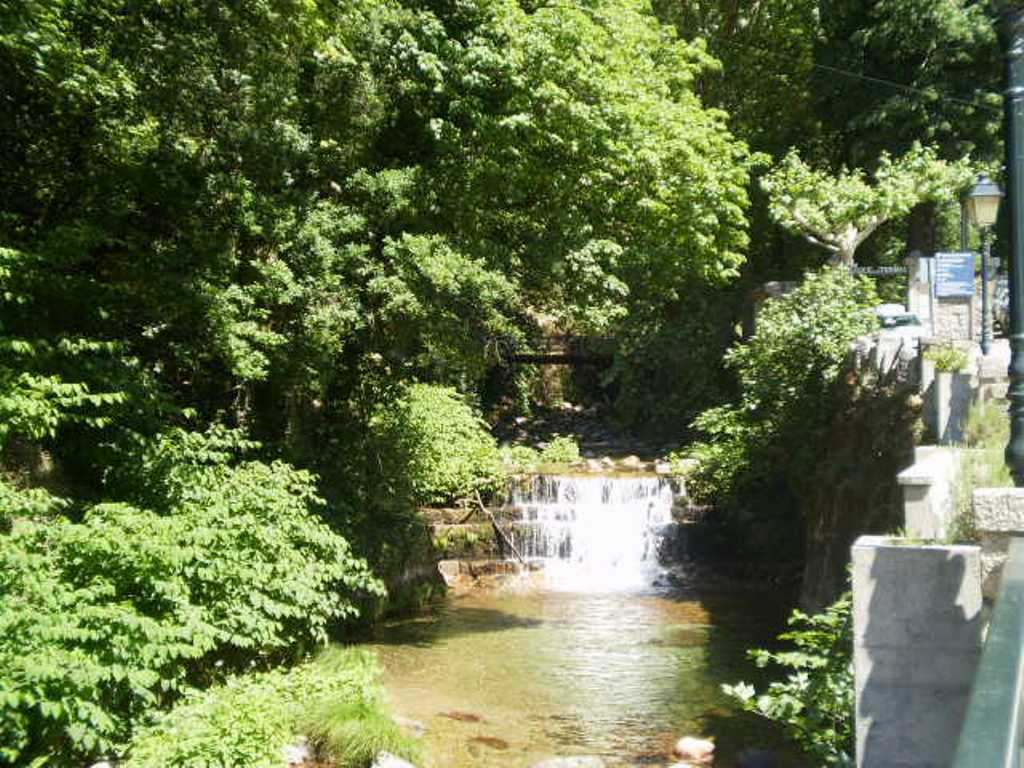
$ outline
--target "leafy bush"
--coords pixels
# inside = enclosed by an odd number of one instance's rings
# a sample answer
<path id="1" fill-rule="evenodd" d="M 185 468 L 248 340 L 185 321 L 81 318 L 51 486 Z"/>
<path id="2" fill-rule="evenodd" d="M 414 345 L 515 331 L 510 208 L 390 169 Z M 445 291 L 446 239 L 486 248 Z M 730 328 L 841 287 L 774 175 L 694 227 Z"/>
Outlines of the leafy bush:
<path id="1" fill-rule="evenodd" d="M 413 384 L 405 389 L 399 397 L 378 409 L 371 424 L 381 467 L 387 481 L 396 492 L 409 494 L 417 504 L 443 504 L 465 497 L 475 490 L 496 488 L 504 475 L 496 443 L 479 415 L 454 389 L 428 384 Z"/>
<path id="2" fill-rule="evenodd" d="M 503 467 L 511 474 L 523 473 L 533 471 L 541 461 L 540 454 L 530 446 L 522 445 L 504 445 L 499 448 L 499 453 Z"/>
<path id="3" fill-rule="evenodd" d="M 745 710 L 760 715 L 780 724 L 784 733 L 816 761 L 831 765 L 851 765 L 854 752 L 854 687 L 853 682 L 851 597 L 849 592 L 820 614 L 811 617 L 797 610 L 792 613 L 788 623 L 795 628 L 778 638 L 795 646 L 795 650 L 776 652 L 757 649 L 747 652 L 760 668 L 775 664 L 789 671 L 785 680 L 770 683 L 766 691 L 759 696 L 750 684 L 723 685 L 723 690 L 742 704 Z"/>
<path id="4" fill-rule="evenodd" d="M 286 671 L 274 671 L 234 677 L 222 684 L 201 692 L 192 692 L 175 707 L 141 730 L 132 741 L 125 768 L 275 768 L 288 766 L 281 749 L 296 742 L 309 708 L 319 709 L 336 703 L 361 702 L 374 699 L 377 670 L 373 657 L 365 651 L 329 648 L 314 661 Z"/>
<path id="5" fill-rule="evenodd" d="M 556 435 L 541 452 L 540 459 L 541 463 L 550 464 L 562 464 L 571 463 L 580 459 L 580 451 L 579 446 L 575 439 L 569 436 L 564 436 Z"/>
<path id="6" fill-rule="evenodd" d="M 46 753 L 83 757 L 116 749 L 126 738 L 133 722 L 149 709 L 169 703 L 190 684 L 209 681 L 219 669 L 288 656 L 304 646 L 325 642 L 328 623 L 355 614 L 355 593 L 383 591 L 362 560 L 354 558 L 346 541 L 317 519 L 309 509 L 318 503 L 311 476 L 282 463 L 247 462 L 234 466 L 212 462 L 182 476 L 177 502 L 164 515 L 118 503 L 92 507 L 81 522 L 25 523 L 0 542 L 0 757 L 15 761 Z"/>
<path id="7" fill-rule="evenodd" d="M 725 359 L 740 379 L 741 393 L 738 402 L 705 410 L 694 423 L 707 437 L 695 446 L 693 455 L 701 462 L 691 488 L 702 495 L 737 499 L 745 487 L 783 471 L 796 480 L 804 477 L 819 448 L 818 442 L 827 426 L 832 406 L 832 389 L 854 338 L 876 328 L 874 288 L 868 280 L 850 275 L 846 270 L 827 269 L 806 275 L 802 284 L 789 294 L 766 302 L 758 315 L 755 335 L 731 348 Z"/>

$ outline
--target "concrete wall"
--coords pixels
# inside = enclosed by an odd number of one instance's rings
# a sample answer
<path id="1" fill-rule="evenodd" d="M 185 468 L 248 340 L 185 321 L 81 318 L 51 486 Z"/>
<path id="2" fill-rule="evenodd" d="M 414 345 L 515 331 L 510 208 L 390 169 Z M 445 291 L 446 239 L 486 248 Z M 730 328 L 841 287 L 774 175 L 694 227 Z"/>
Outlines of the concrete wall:
<path id="1" fill-rule="evenodd" d="M 981 615 L 982 603 L 979 548 L 974 546 L 902 546 L 885 537 L 863 536 L 852 547 L 857 768 L 944 768 L 952 763 L 981 647 Z"/>

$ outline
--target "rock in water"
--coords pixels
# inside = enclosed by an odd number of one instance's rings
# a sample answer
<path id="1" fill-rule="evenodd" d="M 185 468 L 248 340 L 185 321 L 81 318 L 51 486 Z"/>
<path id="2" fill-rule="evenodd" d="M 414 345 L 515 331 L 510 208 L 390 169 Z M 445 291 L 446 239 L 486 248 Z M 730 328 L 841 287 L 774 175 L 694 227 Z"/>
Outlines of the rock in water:
<path id="1" fill-rule="evenodd" d="M 282 752 L 283 760 L 290 766 L 298 766 L 304 764 L 310 757 L 310 751 L 305 743 L 299 743 L 283 747 Z"/>
<path id="2" fill-rule="evenodd" d="M 706 739 L 701 739 L 688 736 L 679 739 L 676 744 L 673 750 L 673 755 L 683 761 L 699 763 L 707 763 L 712 761 L 715 747 L 713 741 Z"/>
<path id="3" fill-rule="evenodd" d="M 571 757 L 560 757 L 547 759 L 533 765 L 532 768 L 605 768 L 605 763 L 601 758 L 594 756 L 573 756 Z"/>
<path id="4" fill-rule="evenodd" d="M 487 722 L 482 716 L 474 713 L 458 710 L 449 710 L 451 711 L 441 712 L 440 716 L 461 722 L 476 723 Z"/>
<path id="5" fill-rule="evenodd" d="M 370 768 L 415 768 L 417 767 L 405 760 L 386 752 L 380 752 L 377 756 Z"/>
<path id="6" fill-rule="evenodd" d="M 777 755 L 772 751 L 760 749 L 747 749 L 740 753 L 738 760 L 738 768 L 778 768 L 779 762 Z"/>
<path id="7" fill-rule="evenodd" d="M 396 715 L 393 719 L 395 723 L 416 737 L 421 737 L 426 733 L 428 729 L 426 725 L 420 721 Z"/>

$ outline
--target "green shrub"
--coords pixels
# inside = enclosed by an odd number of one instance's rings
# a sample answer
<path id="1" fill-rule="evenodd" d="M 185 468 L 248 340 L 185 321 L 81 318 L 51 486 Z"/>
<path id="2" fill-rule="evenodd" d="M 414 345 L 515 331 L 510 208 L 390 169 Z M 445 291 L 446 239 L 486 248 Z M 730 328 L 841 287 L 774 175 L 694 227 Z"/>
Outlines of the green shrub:
<path id="1" fill-rule="evenodd" d="M 545 464 L 568 464 L 580 459 L 580 447 L 573 437 L 556 435 L 541 452 L 540 461 Z"/>
<path id="2" fill-rule="evenodd" d="M 525 445 L 504 445 L 499 448 L 499 455 L 503 466 L 509 474 L 519 474 L 534 471 L 541 461 L 540 455 L 535 449 Z"/>
<path id="3" fill-rule="evenodd" d="M 326 641 L 328 623 L 354 615 L 356 593 L 383 591 L 362 560 L 354 558 L 346 541 L 317 519 L 310 508 L 318 504 L 311 476 L 282 463 L 245 462 L 234 467 L 212 462 L 182 476 L 178 501 L 164 515 L 122 504 L 103 504 L 90 509 L 81 522 L 24 523 L 0 541 L 0 758 L 17 761 L 49 753 L 67 761 L 118 750 L 135 722 L 149 709 L 166 705 L 191 684 L 205 683 L 233 667 L 288 657 L 302 648 Z"/>
<path id="4" fill-rule="evenodd" d="M 705 410 L 693 423 L 706 437 L 694 446 L 693 455 L 700 463 L 691 487 L 706 497 L 740 499 L 752 485 L 768 477 L 805 478 L 817 458 L 833 407 L 833 389 L 853 339 L 876 328 L 874 289 L 868 280 L 850 275 L 848 271 L 829 268 L 806 275 L 801 285 L 785 296 L 767 301 L 757 316 L 755 335 L 731 348 L 725 360 L 739 378 L 741 390 L 738 402 Z"/>
<path id="5" fill-rule="evenodd" d="M 454 389 L 428 384 L 413 384 L 405 389 L 395 400 L 377 410 L 371 424 L 382 472 L 394 493 L 408 493 L 417 504 L 445 504 L 465 497 L 474 491 L 496 488 L 504 476 L 496 443 L 479 415 Z"/>
<path id="6" fill-rule="evenodd" d="M 238 676 L 205 691 L 191 693 L 175 707 L 141 730 L 131 742 L 126 768 L 287 768 L 281 749 L 296 742 L 310 707 L 317 710 L 334 702 L 361 702 L 375 697 L 376 665 L 372 656 L 364 651 L 329 648 L 315 660 L 286 671 L 276 671 Z"/>
<path id="7" fill-rule="evenodd" d="M 810 616 L 795 610 L 788 621 L 793 630 L 781 635 L 778 639 L 791 643 L 796 649 L 777 652 L 753 649 L 747 653 L 761 669 L 773 663 L 789 671 L 784 681 L 772 682 L 760 696 L 750 684 L 723 685 L 723 690 L 741 703 L 745 710 L 762 716 L 780 724 L 784 733 L 816 761 L 831 765 L 851 765 L 854 752 L 854 689 L 853 685 L 851 595 L 847 593 L 821 614 Z"/>

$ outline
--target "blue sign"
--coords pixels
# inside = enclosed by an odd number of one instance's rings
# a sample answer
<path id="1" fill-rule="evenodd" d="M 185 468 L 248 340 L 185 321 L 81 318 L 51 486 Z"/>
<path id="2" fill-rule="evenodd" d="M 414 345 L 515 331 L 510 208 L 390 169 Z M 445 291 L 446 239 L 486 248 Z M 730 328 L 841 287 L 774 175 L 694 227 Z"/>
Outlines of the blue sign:
<path id="1" fill-rule="evenodd" d="M 935 296 L 940 298 L 963 297 L 971 297 L 975 295 L 975 254 L 971 252 L 940 252 L 935 254 L 936 259 Z"/>

